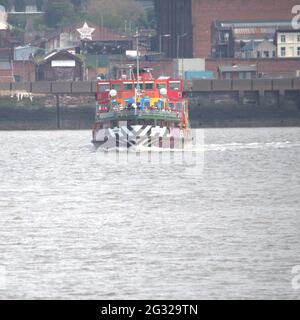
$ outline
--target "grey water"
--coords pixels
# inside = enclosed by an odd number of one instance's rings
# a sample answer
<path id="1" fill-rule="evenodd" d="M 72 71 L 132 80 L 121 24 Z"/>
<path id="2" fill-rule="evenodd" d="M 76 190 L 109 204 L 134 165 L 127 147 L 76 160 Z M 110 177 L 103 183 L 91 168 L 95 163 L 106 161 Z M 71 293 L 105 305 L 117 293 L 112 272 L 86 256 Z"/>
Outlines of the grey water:
<path id="1" fill-rule="evenodd" d="M 119 154 L 96 151 L 90 143 L 91 131 L 14 131 L 0 132 L 0 299 L 300 299 L 300 287 L 296 272 L 300 263 L 300 128 L 252 128 L 248 129 L 207 129 L 200 132 L 203 137 L 193 161 L 178 161 L 185 155 L 180 152 L 172 156 L 166 152 L 164 161 L 157 161 L 158 154 L 137 154 L 133 153 Z"/>

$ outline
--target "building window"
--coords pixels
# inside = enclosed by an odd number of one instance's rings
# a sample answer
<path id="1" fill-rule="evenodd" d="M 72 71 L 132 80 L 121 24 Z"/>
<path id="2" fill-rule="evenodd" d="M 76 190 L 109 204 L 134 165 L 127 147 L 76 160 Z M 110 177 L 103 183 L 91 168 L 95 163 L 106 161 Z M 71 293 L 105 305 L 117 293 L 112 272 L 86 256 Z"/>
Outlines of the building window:
<path id="1" fill-rule="evenodd" d="M 14 75 L 15 82 L 21 82 L 22 81 L 22 77 L 19 75 Z"/>
<path id="2" fill-rule="evenodd" d="M 269 51 L 264 51 L 263 54 L 265 58 L 269 58 Z"/>
<path id="3" fill-rule="evenodd" d="M 300 54 L 300 47 L 297 47 L 297 55 L 299 58 Z"/>
<path id="4" fill-rule="evenodd" d="M 285 57 L 286 55 L 286 48 L 285 47 L 281 47 L 281 57 Z"/>
<path id="5" fill-rule="evenodd" d="M 300 34 L 298 34 L 297 37 L 297 42 L 300 43 Z"/>
<path id="6" fill-rule="evenodd" d="M 252 73 L 250 72 L 246 72 L 246 79 L 251 79 L 252 77 L 251 78 Z"/>
<path id="7" fill-rule="evenodd" d="M 276 53 L 274 49 L 272 52 L 272 56 L 273 58 L 276 57 Z"/>
<path id="8" fill-rule="evenodd" d="M 260 58 L 261 56 L 261 55 L 260 51 L 257 51 L 257 58 Z"/>
<path id="9" fill-rule="evenodd" d="M 225 72 L 225 79 L 230 80 L 231 78 L 231 73 L 229 72 Z"/>
<path id="10" fill-rule="evenodd" d="M 239 79 L 246 79 L 246 72 L 239 72 Z"/>
<path id="11" fill-rule="evenodd" d="M 281 43 L 285 43 L 286 41 L 286 36 L 285 35 L 281 35 L 280 39 L 281 37 Z"/>

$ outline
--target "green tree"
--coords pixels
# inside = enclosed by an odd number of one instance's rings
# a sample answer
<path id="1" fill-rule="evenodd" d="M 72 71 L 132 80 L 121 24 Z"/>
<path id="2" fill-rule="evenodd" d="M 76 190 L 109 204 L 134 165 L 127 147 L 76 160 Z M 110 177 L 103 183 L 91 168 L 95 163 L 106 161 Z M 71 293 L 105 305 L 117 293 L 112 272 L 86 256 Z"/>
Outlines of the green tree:
<path id="1" fill-rule="evenodd" d="M 25 0 L 15 0 L 15 10 L 18 12 L 24 12 L 25 10 Z"/>
<path id="2" fill-rule="evenodd" d="M 86 1 L 84 0 L 71 0 L 72 4 L 75 6 L 79 7 L 83 5 Z"/>
<path id="3" fill-rule="evenodd" d="M 75 13 L 74 10 L 73 4 L 68 0 L 49 0 L 47 6 L 47 12 L 46 19 L 47 25 L 51 28 L 55 28 L 60 27 L 63 23 L 65 21 L 72 21 L 74 18 Z"/>
<path id="4" fill-rule="evenodd" d="M 134 0 L 88 0 L 87 11 L 88 15 L 99 22 L 103 23 L 106 26 L 114 28 L 120 28 L 125 29 L 125 25 L 126 23 L 128 28 L 130 25 L 133 29 L 137 26 L 144 26 L 147 20 L 146 12 L 142 5 Z"/>

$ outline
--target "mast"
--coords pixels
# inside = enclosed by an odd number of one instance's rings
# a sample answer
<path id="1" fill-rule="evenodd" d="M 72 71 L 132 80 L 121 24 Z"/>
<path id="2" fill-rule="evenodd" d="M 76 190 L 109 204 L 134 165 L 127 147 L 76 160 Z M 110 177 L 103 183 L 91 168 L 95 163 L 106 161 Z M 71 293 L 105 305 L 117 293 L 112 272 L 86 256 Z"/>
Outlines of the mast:
<path id="1" fill-rule="evenodd" d="M 139 67 L 140 67 L 139 54 L 139 31 L 137 27 L 136 34 L 136 40 L 137 58 L 136 64 L 137 66 L 137 86 L 135 90 L 135 105 L 136 103 L 135 114 L 137 110 L 137 99 L 140 94 L 140 79 L 139 81 L 140 76 L 140 72 Z"/>
<path id="2" fill-rule="evenodd" d="M 139 96 L 140 86 L 140 72 L 139 67 L 140 69 L 139 53 L 139 30 L 137 29 L 136 37 L 137 41 L 136 45 L 137 49 L 137 93 Z"/>

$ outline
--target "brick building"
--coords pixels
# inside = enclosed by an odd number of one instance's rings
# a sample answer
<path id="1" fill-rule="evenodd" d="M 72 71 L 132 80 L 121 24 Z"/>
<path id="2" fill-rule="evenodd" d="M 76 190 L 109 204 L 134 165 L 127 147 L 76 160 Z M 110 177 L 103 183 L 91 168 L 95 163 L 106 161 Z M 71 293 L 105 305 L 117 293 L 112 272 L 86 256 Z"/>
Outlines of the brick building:
<path id="1" fill-rule="evenodd" d="M 222 59 L 222 60 L 210 58 L 205 61 L 206 65 L 205 68 L 210 71 L 214 73 L 214 77 L 217 78 L 218 76 L 218 69 L 223 66 L 246 65 L 244 66 L 251 65 L 256 66 L 257 74 L 258 78 L 285 78 L 300 77 L 300 58 L 294 58 L 284 59 L 280 58 L 258 59 Z"/>
<path id="2" fill-rule="evenodd" d="M 230 80 L 230 79 L 234 80 L 245 79 L 253 79 L 257 78 L 257 69 L 256 65 L 233 65 L 231 66 L 220 66 L 218 69 L 219 78 L 222 79 Z"/>
<path id="3" fill-rule="evenodd" d="M 163 51 L 170 57 L 175 58 L 179 46 L 179 57 L 206 57 L 210 56 L 211 50 L 211 26 L 214 21 L 236 20 L 245 21 L 286 20 L 291 20 L 293 16 L 291 12 L 293 6 L 299 4 L 299 0 L 288 0 L 284 1 L 280 0 L 208 0 L 155 0 L 156 14 L 158 17 L 158 36 L 165 34 L 171 34 L 171 37 L 162 44 Z M 178 39 L 178 36 L 186 34 L 186 36 Z"/>
<path id="4" fill-rule="evenodd" d="M 82 60 L 77 57 L 78 56 L 72 54 L 67 51 L 61 51 L 59 52 L 55 52 L 45 57 L 43 61 L 38 64 L 37 69 L 37 80 L 55 81 L 60 80 L 70 81 L 83 80 L 83 64 Z"/>

